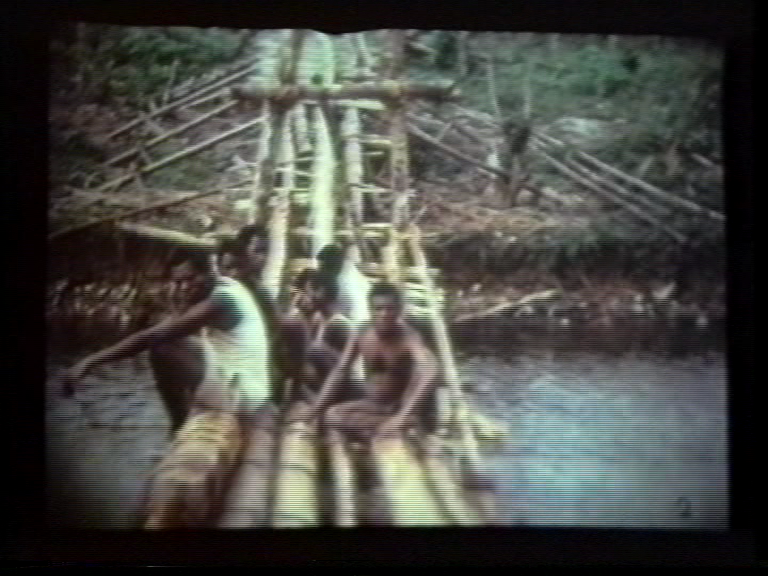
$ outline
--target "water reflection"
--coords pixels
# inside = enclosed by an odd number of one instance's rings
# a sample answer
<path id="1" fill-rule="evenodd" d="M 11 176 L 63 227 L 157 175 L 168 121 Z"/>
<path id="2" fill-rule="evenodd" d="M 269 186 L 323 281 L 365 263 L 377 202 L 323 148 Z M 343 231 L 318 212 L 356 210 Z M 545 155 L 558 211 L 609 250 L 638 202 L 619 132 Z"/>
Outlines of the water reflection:
<path id="1" fill-rule="evenodd" d="M 546 331 L 525 333 L 496 327 L 494 333 L 486 332 L 486 338 L 455 339 L 460 353 L 462 378 L 470 384 L 474 401 L 490 414 L 507 422 L 512 429 L 506 445 L 486 454 L 486 464 L 496 479 L 509 523 L 516 525 L 588 527 L 726 529 L 728 516 L 726 364 L 720 335 L 714 332 L 657 331 L 655 338 L 642 329 L 607 334 L 557 334 L 548 340 Z M 673 351 L 663 348 L 670 342 L 677 342 Z"/>

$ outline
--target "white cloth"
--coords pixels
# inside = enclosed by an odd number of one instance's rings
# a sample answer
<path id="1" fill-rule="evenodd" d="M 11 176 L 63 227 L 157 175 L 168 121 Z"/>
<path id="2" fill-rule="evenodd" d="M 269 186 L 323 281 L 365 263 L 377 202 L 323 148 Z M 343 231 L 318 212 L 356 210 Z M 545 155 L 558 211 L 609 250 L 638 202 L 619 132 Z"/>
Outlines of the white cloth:
<path id="1" fill-rule="evenodd" d="M 227 277 L 220 277 L 210 297 L 227 299 L 242 318 L 232 329 L 222 330 L 210 327 L 203 331 L 203 342 L 206 358 L 206 373 L 199 391 L 199 399 L 204 405 L 219 404 L 223 408 L 243 407 L 258 408 L 271 397 L 269 366 L 270 357 L 269 341 L 264 320 L 260 309 L 247 288 L 237 280 Z"/>

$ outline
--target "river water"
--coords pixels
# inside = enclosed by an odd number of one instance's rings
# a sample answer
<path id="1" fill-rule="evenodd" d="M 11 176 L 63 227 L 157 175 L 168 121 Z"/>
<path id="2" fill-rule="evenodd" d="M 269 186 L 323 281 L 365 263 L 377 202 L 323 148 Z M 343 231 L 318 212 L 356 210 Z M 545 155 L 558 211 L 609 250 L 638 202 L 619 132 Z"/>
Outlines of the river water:
<path id="1" fill-rule="evenodd" d="M 505 521 L 512 526 L 601 527 L 609 528 L 724 529 L 728 527 L 728 448 L 726 359 L 717 337 L 683 345 L 667 329 L 646 340 L 631 331 L 601 342 L 576 332 L 564 338 L 523 338 L 519 329 L 484 332 L 484 337 L 466 333 L 454 339 L 460 374 L 471 390 L 472 401 L 486 414 L 501 419 L 510 427 L 504 445 L 485 447 L 484 465 L 496 484 Z M 107 528 L 134 528 L 144 482 L 168 444 L 167 420 L 143 356 L 102 367 L 83 381 L 76 401 L 58 396 L 59 376 L 73 358 L 50 353 L 48 360 L 46 427 L 50 522 L 55 525 Z M 678 343 L 675 349 L 664 345 L 667 338 Z"/>

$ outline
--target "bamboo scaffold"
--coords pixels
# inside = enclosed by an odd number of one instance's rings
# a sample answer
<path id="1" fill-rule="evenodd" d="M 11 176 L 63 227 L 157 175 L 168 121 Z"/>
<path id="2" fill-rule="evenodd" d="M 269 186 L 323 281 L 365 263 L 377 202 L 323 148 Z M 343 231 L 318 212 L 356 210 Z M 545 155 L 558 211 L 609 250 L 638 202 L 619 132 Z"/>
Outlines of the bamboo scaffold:
<path id="1" fill-rule="evenodd" d="M 363 485 L 360 464 L 366 460 L 375 474 L 388 521 L 397 526 L 478 525 L 490 522 L 495 504 L 490 485 L 479 481 L 480 456 L 470 408 L 463 395 L 449 339 L 441 314 L 442 298 L 421 247 L 421 232 L 410 220 L 409 197 L 414 191 L 409 180 L 407 106 L 413 98 L 442 100 L 452 95 L 442 86 L 402 82 L 403 35 L 393 33 L 389 78 L 381 80 L 370 79 L 371 60 L 361 33 L 344 45 L 355 53 L 345 59 L 334 53 L 334 42 L 324 34 L 307 31 L 282 34 L 281 47 L 272 46 L 272 60 L 264 64 L 260 80 L 232 90 L 236 96 L 258 102 L 261 127 L 252 177 L 249 222 L 266 222 L 271 243 L 261 282 L 277 301 L 285 297 L 291 277 L 306 266 L 314 266 L 319 249 L 340 239 L 346 246 L 346 260 L 339 277 L 340 288 L 354 294 L 351 319 L 360 326 L 371 317 L 366 294 L 373 279 L 388 279 L 404 291 L 408 315 L 426 320 L 435 341 L 435 354 L 442 368 L 442 382 L 435 399 L 443 430 L 412 428 L 394 437 L 374 437 L 362 453 L 337 432 L 326 428 L 321 421 L 303 421 L 294 417 L 307 409 L 306 403 L 288 392 L 272 399 L 276 404 L 246 426 L 219 421 L 214 414 L 204 414 L 186 424 L 229 439 L 210 444 L 216 454 L 206 457 L 211 467 L 189 480 L 180 471 L 158 473 L 154 487 L 146 525 L 153 528 L 206 524 L 224 528 L 301 528 L 328 523 L 345 528 L 367 523 Z M 373 149 L 389 156 L 389 181 L 380 187 L 362 159 Z M 362 114 L 381 114 L 390 125 L 385 137 L 364 133 Z M 166 460 L 171 462 L 193 452 L 190 433 L 178 435 Z M 392 207 L 390 214 L 376 216 L 380 221 L 366 221 L 366 200 L 375 197 Z M 353 65 L 352 77 L 368 79 L 362 82 L 337 84 L 338 77 L 349 77 Z M 365 379 L 362 359 L 354 366 L 358 378 Z M 341 141 L 336 146 L 334 126 L 339 122 Z M 197 502 L 195 494 L 213 494 Z M 210 250 L 217 243 L 204 239 Z M 207 492 L 200 487 L 210 485 L 216 489 Z M 308 153 L 311 166 L 302 165 Z"/>

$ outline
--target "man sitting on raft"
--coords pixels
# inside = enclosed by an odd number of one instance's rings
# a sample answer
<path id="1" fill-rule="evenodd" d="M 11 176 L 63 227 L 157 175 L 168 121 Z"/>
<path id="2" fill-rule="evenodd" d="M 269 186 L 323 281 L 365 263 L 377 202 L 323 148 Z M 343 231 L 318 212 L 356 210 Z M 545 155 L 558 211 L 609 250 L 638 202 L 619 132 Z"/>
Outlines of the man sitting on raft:
<path id="1" fill-rule="evenodd" d="M 306 351 L 303 358 L 302 388 L 304 399 L 314 399 L 328 375 L 338 362 L 342 353 L 353 334 L 353 328 L 350 320 L 339 311 L 337 299 L 338 287 L 334 279 L 313 270 L 304 271 L 304 283 L 303 294 L 308 316 L 303 347 Z M 347 384 L 337 390 L 337 396 L 349 400 L 357 397 L 361 394 L 359 385 L 347 380 Z"/>
<path id="2" fill-rule="evenodd" d="M 262 313 L 248 289 L 236 279 L 216 275 L 212 262 L 207 253 L 178 253 L 170 263 L 171 280 L 186 295 L 187 307 L 183 313 L 133 334 L 114 345 L 86 357 L 69 370 L 64 382 L 64 395 L 72 396 L 76 384 L 96 366 L 135 355 L 145 350 L 150 350 L 150 361 L 160 394 L 171 419 L 171 429 L 174 433 L 193 411 L 206 409 L 236 411 L 246 425 L 270 399 L 269 342 Z"/>
<path id="3" fill-rule="evenodd" d="M 307 411 L 300 418 L 310 420 L 320 415 L 334 396 L 340 384 L 346 379 L 353 363 L 359 354 L 363 357 L 369 379 L 364 398 L 338 404 L 325 411 L 324 421 L 327 426 L 340 432 L 361 439 L 369 439 L 374 435 L 396 435 L 415 423 L 415 415 L 423 413 L 424 404 L 435 388 L 439 372 L 437 361 L 416 330 L 403 320 L 403 299 L 398 289 L 390 283 L 380 282 L 372 287 L 369 298 L 373 322 L 362 329 L 349 341 L 336 365 L 326 379 L 317 397 Z"/>

